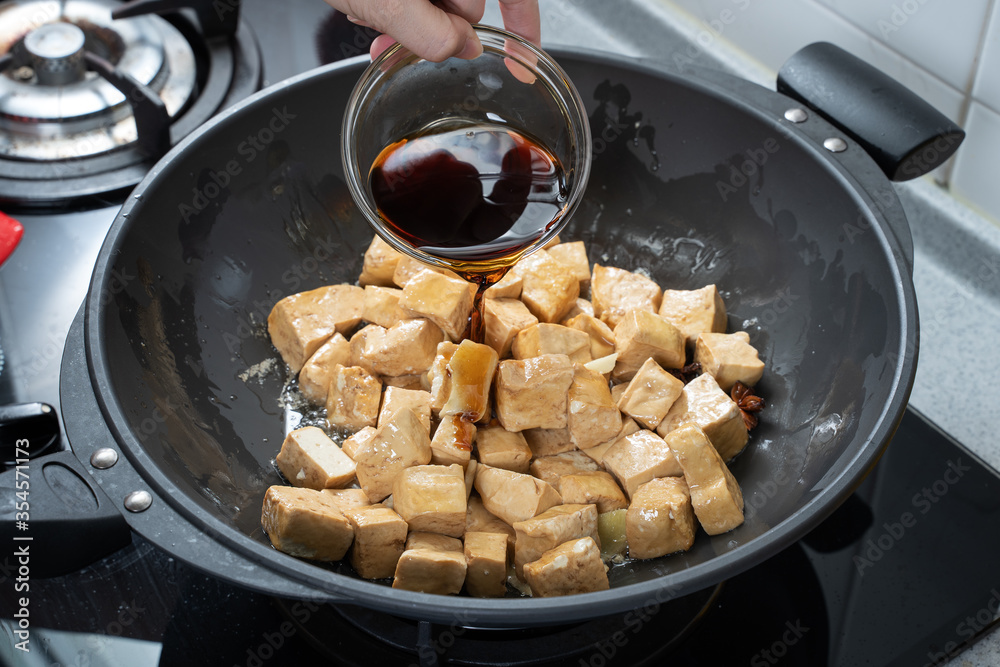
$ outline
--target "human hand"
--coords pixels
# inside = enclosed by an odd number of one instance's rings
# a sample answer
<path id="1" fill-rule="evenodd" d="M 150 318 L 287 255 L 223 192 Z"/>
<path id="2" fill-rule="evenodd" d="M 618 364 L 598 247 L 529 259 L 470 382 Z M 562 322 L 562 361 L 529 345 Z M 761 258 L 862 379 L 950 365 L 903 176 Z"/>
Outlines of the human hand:
<path id="1" fill-rule="evenodd" d="M 453 56 L 470 59 L 482 54 L 482 46 L 471 25 L 481 20 L 485 10 L 485 0 L 357 0 L 325 0 L 328 4 L 343 12 L 356 23 L 370 27 L 382 33 L 371 45 L 371 55 L 373 59 L 397 41 L 416 54 L 428 60 L 439 62 Z M 505 28 L 540 46 L 540 17 L 538 0 L 499 0 L 501 12 Z"/>

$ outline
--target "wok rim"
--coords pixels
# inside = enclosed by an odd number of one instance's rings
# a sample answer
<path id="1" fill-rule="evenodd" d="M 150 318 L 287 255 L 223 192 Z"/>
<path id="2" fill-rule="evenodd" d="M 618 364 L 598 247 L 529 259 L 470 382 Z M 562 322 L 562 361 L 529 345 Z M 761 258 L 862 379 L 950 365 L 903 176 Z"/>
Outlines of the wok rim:
<path id="1" fill-rule="evenodd" d="M 596 592 L 555 598 L 512 598 L 490 599 L 443 596 L 405 591 L 336 573 L 287 555 L 257 541 L 207 511 L 185 493 L 150 459 L 140 440 L 130 427 L 119 399 L 111 387 L 101 295 L 112 278 L 110 270 L 137 216 L 129 214 L 146 199 L 142 193 L 155 186 L 163 169 L 196 142 L 210 140 L 214 128 L 241 114 L 254 112 L 258 104 L 281 95 L 288 88 L 308 86 L 340 70 L 366 65 L 368 56 L 361 56 L 309 71 L 266 88 L 221 113 L 180 142 L 150 170 L 121 208 L 102 246 L 85 303 L 84 340 L 88 371 L 105 424 L 142 479 L 197 531 L 254 565 L 316 591 L 316 599 L 353 603 L 406 617 L 453 623 L 460 619 L 488 627 L 519 627 L 562 623 L 622 612 L 649 604 L 658 604 L 707 587 L 749 569 L 797 541 L 829 515 L 853 492 L 884 452 L 903 415 L 916 372 L 918 333 L 916 294 L 897 238 L 892 232 L 885 212 L 862 196 L 871 194 L 836 157 L 830 154 L 797 128 L 782 127 L 788 138 L 801 146 L 879 223 L 872 228 L 896 283 L 894 292 L 899 309 L 900 349 L 886 352 L 898 357 L 889 398 L 882 406 L 875 425 L 841 473 L 790 516 L 757 537 L 700 564 L 647 581 Z M 571 58 L 633 70 L 693 88 L 771 125 L 778 122 L 772 115 L 718 82 L 720 73 L 713 73 L 712 81 L 682 75 L 669 64 L 633 60 L 602 52 L 552 47 L 549 51 L 556 59 Z M 754 87 L 780 99 L 789 99 L 731 75 L 720 77 Z M 870 160 L 856 144 L 848 140 L 852 152 Z M 225 579 L 225 573 L 214 569 L 213 574 Z"/>

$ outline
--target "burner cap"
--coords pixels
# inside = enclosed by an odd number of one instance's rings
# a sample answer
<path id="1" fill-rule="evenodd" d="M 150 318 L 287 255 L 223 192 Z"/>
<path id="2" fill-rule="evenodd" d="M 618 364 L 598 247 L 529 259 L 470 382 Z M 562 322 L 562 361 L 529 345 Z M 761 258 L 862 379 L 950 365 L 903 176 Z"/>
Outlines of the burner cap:
<path id="1" fill-rule="evenodd" d="M 28 34 L 24 39 L 24 47 L 29 56 L 30 65 L 37 77 L 38 85 L 59 86 L 83 80 L 86 70 L 83 55 L 85 35 L 82 29 L 71 23 L 59 22 L 43 25 Z"/>

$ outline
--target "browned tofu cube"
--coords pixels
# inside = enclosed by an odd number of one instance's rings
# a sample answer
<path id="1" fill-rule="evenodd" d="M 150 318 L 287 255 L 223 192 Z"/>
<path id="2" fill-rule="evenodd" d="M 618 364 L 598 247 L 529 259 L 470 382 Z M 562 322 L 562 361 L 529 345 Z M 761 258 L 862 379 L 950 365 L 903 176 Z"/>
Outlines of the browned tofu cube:
<path id="1" fill-rule="evenodd" d="M 393 248 L 376 234 L 364 255 L 363 268 L 358 282 L 362 286 L 372 285 L 389 286 L 394 286 L 393 277 L 399 261 L 405 256 Z"/>
<path id="2" fill-rule="evenodd" d="M 442 341 L 436 348 L 434 360 L 424 376 L 424 386 L 431 394 L 431 404 L 432 414 L 437 416 L 450 395 L 450 372 L 448 368 L 448 364 L 458 345 L 449 341 Z"/>
<path id="3" fill-rule="evenodd" d="M 366 426 L 344 440 L 341 446 L 342 451 L 349 456 L 352 460 L 356 460 L 356 455 L 361 446 L 375 435 L 377 429 L 373 426 Z"/>
<path id="4" fill-rule="evenodd" d="M 576 279 L 582 284 L 589 283 L 591 275 L 590 266 L 585 245 L 582 241 L 561 243 L 549 247 L 545 250 L 555 259 L 565 266 Z"/>
<path id="5" fill-rule="evenodd" d="M 686 424 L 668 433 L 667 443 L 674 452 L 681 467 L 690 492 L 694 513 L 707 534 L 714 535 L 724 533 L 742 524 L 744 520 L 743 510 L 744 504 L 742 492 L 738 483 L 704 432 L 693 424 Z"/>
<path id="6" fill-rule="evenodd" d="M 477 433 L 477 455 L 480 463 L 496 468 L 501 468 L 520 473 L 527 473 L 532 456 L 532 452 L 521 432 L 510 432 L 497 424 L 479 429 Z"/>
<path id="7" fill-rule="evenodd" d="M 594 314 L 613 329 L 629 311 L 637 310 L 655 314 L 660 306 L 662 290 L 654 281 L 637 273 L 614 267 L 607 267 L 595 264 L 592 271 L 591 288 L 591 299 L 594 309 Z"/>
<path id="8" fill-rule="evenodd" d="M 584 314 L 593 317 L 594 315 L 594 309 L 592 303 L 588 300 L 581 298 L 577 298 L 575 303 L 564 316 L 563 320 L 560 320 L 562 324 L 567 325 L 574 318 L 579 315 Z"/>
<path id="9" fill-rule="evenodd" d="M 656 429 L 674 403 L 683 391 L 684 383 L 665 370 L 654 359 L 648 358 L 628 384 L 617 402 L 617 407 L 625 414 L 631 417 L 646 428 L 652 430 Z"/>
<path id="10" fill-rule="evenodd" d="M 722 333 L 726 330 L 727 318 L 725 306 L 716 286 L 712 284 L 696 290 L 665 290 L 658 313 L 662 317 L 670 322 L 685 336 L 687 345 L 693 348 L 698 334 L 708 332 Z"/>
<path id="11" fill-rule="evenodd" d="M 336 332 L 345 333 L 357 326 L 361 319 L 364 293 L 360 287 L 345 284 L 328 286 L 288 296 L 277 302 L 268 316 L 268 330 L 272 343 L 293 372 L 297 373 L 318 348 Z"/>
<path id="12" fill-rule="evenodd" d="M 392 491 L 394 509 L 408 524 L 411 530 L 437 533 L 459 538 L 464 534 L 467 508 L 464 470 L 460 465 L 454 464 L 449 466 L 423 465 L 414 466 L 401 471 L 394 480 Z"/>
<path id="13" fill-rule="evenodd" d="M 381 579 L 393 576 L 398 561 L 403 552 L 408 530 L 407 524 L 396 512 L 382 504 L 376 504 L 348 510 L 344 514 L 353 527 L 355 538 L 350 559 L 351 564 L 360 577 L 368 579 Z"/>
<path id="14" fill-rule="evenodd" d="M 513 298 L 485 298 L 483 306 L 483 317 L 485 332 L 485 342 L 496 351 L 501 358 L 506 357 L 510 355 L 513 342 L 519 332 L 538 323 L 538 319 L 533 315 L 521 301 Z"/>
<path id="15" fill-rule="evenodd" d="M 524 566 L 524 577 L 535 597 L 550 597 L 608 590 L 609 586 L 606 568 L 601 559 L 599 547 L 592 538 L 586 537 L 567 542 L 543 554 L 541 558 Z"/>
<path id="16" fill-rule="evenodd" d="M 378 417 L 378 425 L 380 426 L 399 410 L 404 408 L 411 409 L 419 418 L 421 422 L 426 428 L 429 436 L 431 411 L 430 404 L 430 393 L 422 390 L 403 389 L 389 386 L 383 391 L 382 404 Z"/>
<path id="17" fill-rule="evenodd" d="M 613 401 L 607 381 L 603 375 L 577 364 L 574 368 L 574 377 L 568 392 L 567 425 L 572 442 L 582 449 L 595 446 L 614 436 L 621 428 L 621 413 Z"/>
<path id="18" fill-rule="evenodd" d="M 696 525 L 688 486 L 682 477 L 666 477 L 654 479 L 639 486 L 633 497 L 626 516 L 626 533 L 630 558 L 647 559 L 687 550 L 694 544 Z"/>
<path id="19" fill-rule="evenodd" d="M 605 468 L 612 473 L 630 499 L 640 485 L 657 477 L 678 476 L 682 474 L 682 470 L 673 452 L 664 440 L 651 431 L 640 430 L 619 440 L 606 451 L 602 461 Z"/>
<path id="20" fill-rule="evenodd" d="M 384 387 L 396 387 L 400 389 L 428 391 L 424 386 L 424 373 L 417 375 L 387 376 L 381 376 Z"/>
<path id="21" fill-rule="evenodd" d="M 405 551 L 399 559 L 394 573 L 393 588 L 418 592 L 446 595 L 457 595 L 461 590 L 466 578 L 466 557 L 462 551 L 447 551 L 428 549 L 410 549 Z"/>
<path id="22" fill-rule="evenodd" d="M 461 539 L 436 533 L 426 532 L 415 532 L 411 531 L 407 536 L 404 550 L 417 549 L 428 549 L 442 551 L 452 551 L 463 552 L 463 543 Z"/>
<path id="23" fill-rule="evenodd" d="M 625 314 L 614 329 L 618 358 L 611 378 L 617 383 L 631 380 L 648 358 L 652 358 L 663 368 L 682 368 L 685 362 L 685 343 L 683 335 L 667 321 L 653 313 L 635 310 Z"/>
<path id="24" fill-rule="evenodd" d="M 572 440 L 571 434 L 568 428 L 552 429 L 533 428 L 521 431 L 532 453 L 532 458 L 539 458 L 576 450 L 577 446 Z"/>
<path id="25" fill-rule="evenodd" d="M 530 471 L 532 475 L 549 483 L 554 489 L 559 490 L 562 476 L 583 472 L 598 471 L 599 467 L 588 455 L 581 451 L 571 451 L 537 458 L 531 462 Z"/>
<path id="26" fill-rule="evenodd" d="M 451 356 L 448 365 L 448 372 L 450 376 L 450 388 L 447 400 L 440 410 L 440 416 L 459 415 L 471 422 L 479 422 L 490 415 L 490 391 L 498 362 L 497 352 L 491 347 L 468 340 L 463 340 Z"/>
<path id="27" fill-rule="evenodd" d="M 360 507 L 368 506 L 372 504 L 362 489 L 358 488 L 345 488 L 341 489 L 331 488 L 323 489 L 323 494 L 343 512 Z"/>
<path id="28" fill-rule="evenodd" d="M 533 517 L 556 505 L 561 504 L 561 498 L 556 490 L 549 484 L 533 476 L 479 464 L 476 475 L 475 488 L 479 493 L 485 508 L 492 514 L 511 524 Z"/>
<path id="29" fill-rule="evenodd" d="M 393 484 L 397 476 L 404 470 L 412 466 L 429 464 L 431 458 L 430 439 L 419 418 L 410 409 L 403 409 L 396 412 L 391 419 L 377 429 L 375 434 L 358 448 L 355 456 L 357 478 L 360 486 L 374 503 L 380 502 L 392 493 Z"/>
<path id="30" fill-rule="evenodd" d="M 622 421 L 622 426 L 618 433 L 607 441 L 596 446 L 581 451 L 593 460 L 599 465 L 603 465 L 603 458 L 605 453 L 619 440 L 640 430 L 641 428 L 631 417 L 625 417 Z"/>
<path id="31" fill-rule="evenodd" d="M 316 405 L 325 405 L 328 395 L 331 373 L 334 367 L 338 364 L 345 366 L 350 366 L 350 344 L 344 336 L 339 333 L 334 333 L 308 360 L 303 366 L 299 373 L 298 382 L 299 389 L 305 398 Z"/>
<path id="32" fill-rule="evenodd" d="M 276 458 L 276 462 L 283 475 L 295 486 L 319 490 L 326 488 L 340 488 L 350 483 L 355 478 L 355 462 L 341 450 L 341 448 L 320 429 L 311 425 L 291 431 L 285 438 L 280 451 Z"/>
<path id="33" fill-rule="evenodd" d="M 362 314 L 362 319 L 367 322 L 379 325 L 386 328 L 391 327 L 400 321 L 409 317 L 398 306 L 402 293 L 401 289 L 372 285 L 367 285 L 364 289 L 364 302 Z"/>
<path id="34" fill-rule="evenodd" d="M 515 532 L 511 525 L 488 511 L 485 507 L 481 498 L 478 494 L 473 493 L 468 500 L 466 523 L 466 536 L 471 532 L 482 532 L 503 534 L 506 538 L 508 545 L 508 558 L 512 557 L 515 538 Z"/>
<path id="35" fill-rule="evenodd" d="M 465 588 L 468 593 L 475 597 L 503 597 L 506 592 L 507 560 L 507 538 L 504 534 L 484 532 L 466 532 L 464 540 L 464 549 L 467 565 Z"/>
<path id="36" fill-rule="evenodd" d="M 477 437 L 477 428 L 475 424 L 466 420 L 460 415 L 453 415 L 442 418 L 436 429 L 430 443 L 431 453 L 431 463 L 437 465 L 446 465 L 457 464 L 467 469 L 470 461 L 472 449 Z"/>
<path id="37" fill-rule="evenodd" d="M 381 335 L 377 335 L 378 329 L 364 339 L 362 355 L 374 373 L 387 376 L 400 376 L 426 373 L 434 361 L 439 343 L 445 338 L 440 328 L 428 320 L 419 318 L 402 321 L 384 331 Z M 378 326 L 370 325 L 365 330 Z"/>
<path id="38" fill-rule="evenodd" d="M 673 430 L 686 423 L 694 424 L 704 431 L 725 462 L 729 461 L 743 450 L 748 441 L 748 433 L 738 405 L 719 386 L 712 375 L 705 373 L 685 385 L 682 392 L 656 430 L 661 436 L 665 436 Z"/>
<path id="39" fill-rule="evenodd" d="M 406 284 L 399 302 L 399 308 L 411 317 L 426 318 L 438 326 L 452 341 L 459 341 L 467 327 L 476 291 L 476 286 L 459 278 L 453 278 L 431 271 L 423 271 L 412 277 Z"/>
<path id="40" fill-rule="evenodd" d="M 262 527 L 276 549 L 294 556 L 322 561 L 334 561 L 343 558 L 352 542 L 355 533 L 352 526 L 335 504 L 321 492 L 312 489 L 281 486 L 271 486 L 265 494 L 262 512 Z"/>
<path id="41" fill-rule="evenodd" d="M 508 271 L 500 280 L 488 288 L 484 294 L 484 299 L 498 299 L 502 298 L 507 299 L 519 299 L 521 293 L 523 281 L 516 273 Z"/>
<path id="42" fill-rule="evenodd" d="M 357 331 L 349 338 L 350 356 L 350 363 L 345 365 L 360 367 L 373 374 L 377 374 L 372 367 L 365 353 L 365 349 L 369 342 L 375 347 L 382 345 L 386 332 L 386 328 L 376 324 L 368 324 Z"/>
<path id="43" fill-rule="evenodd" d="M 543 354 L 564 354 L 570 357 L 571 361 L 585 363 L 592 360 L 589 336 L 584 332 L 557 324 L 539 323 L 524 329 L 515 336 L 511 349 L 512 354 L 515 359 L 525 359 L 539 356 Z"/>
<path id="44" fill-rule="evenodd" d="M 572 361 L 565 355 L 544 355 L 524 360 L 503 360 L 498 367 L 495 393 L 497 417 L 505 429 L 513 431 L 520 431 L 531 428 L 561 429 L 567 426 L 568 389 L 572 383 L 574 374 Z"/>
<path id="45" fill-rule="evenodd" d="M 327 411 L 327 420 L 331 428 L 353 431 L 376 424 L 381 399 L 382 385 L 379 379 L 360 367 L 345 367 L 338 364 L 332 369 L 326 405 Z"/>
<path id="46" fill-rule="evenodd" d="M 425 270 L 431 271 L 435 273 L 453 278 L 459 278 L 457 274 L 447 269 L 433 266 L 419 261 L 409 257 L 404 256 L 399 261 L 394 272 L 392 281 L 398 288 L 404 288 L 409 281 L 415 276 Z"/>
<path id="47" fill-rule="evenodd" d="M 579 472 L 565 475 L 560 478 L 559 490 L 564 502 L 568 504 L 595 504 L 599 514 L 628 507 L 628 500 L 615 480 L 610 474 L 602 470 L 595 471 Z"/>
<path id="48" fill-rule="evenodd" d="M 694 360 L 701 364 L 703 372 L 713 375 L 723 392 L 729 392 L 737 381 L 753 387 L 763 376 L 764 364 L 759 358 L 757 350 L 749 344 L 749 335 L 743 330 L 732 334 L 718 333 L 699 333 L 696 340 Z"/>
<path id="49" fill-rule="evenodd" d="M 541 322 L 556 323 L 562 320 L 575 303 L 579 295 L 579 282 L 568 268 L 553 258 L 544 250 L 539 250 L 519 260 L 511 270 L 522 279 L 522 289 L 520 298 L 528 308 Z"/>
<path id="50" fill-rule="evenodd" d="M 592 359 L 598 359 L 610 355 L 616 351 L 615 337 L 611 328 L 604 322 L 591 315 L 581 312 L 565 322 L 566 326 L 587 334 L 590 340 L 590 350 Z"/>
<path id="51" fill-rule="evenodd" d="M 513 524 L 516 533 L 515 546 L 515 569 L 519 577 L 525 564 L 537 560 L 544 553 L 569 540 L 590 536 L 599 546 L 598 523 L 598 512 L 595 504 L 573 504 L 555 506 L 536 516 Z"/>

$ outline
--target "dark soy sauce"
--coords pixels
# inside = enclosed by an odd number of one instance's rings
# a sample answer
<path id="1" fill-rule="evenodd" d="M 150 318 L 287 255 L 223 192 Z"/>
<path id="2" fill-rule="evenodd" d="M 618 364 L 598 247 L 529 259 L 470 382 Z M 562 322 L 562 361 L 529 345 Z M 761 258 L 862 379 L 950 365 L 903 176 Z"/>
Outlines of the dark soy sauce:
<path id="1" fill-rule="evenodd" d="M 457 274 L 478 285 L 475 308 L 470 324 L 470 337 L 477 342 L 483 342 L 482 301 L 486 287 L 500 280 L 514 262 L 562 217 L 568 194 L 564 170 L 558 159 L 534 139 L 500 124 L 466 124 L 441 127 L 408 136 L 384 148 L 374 162 L 369 176 L 372 194 L 380 215 L 392 232 L 409 244 L 448 263 Z"/>

